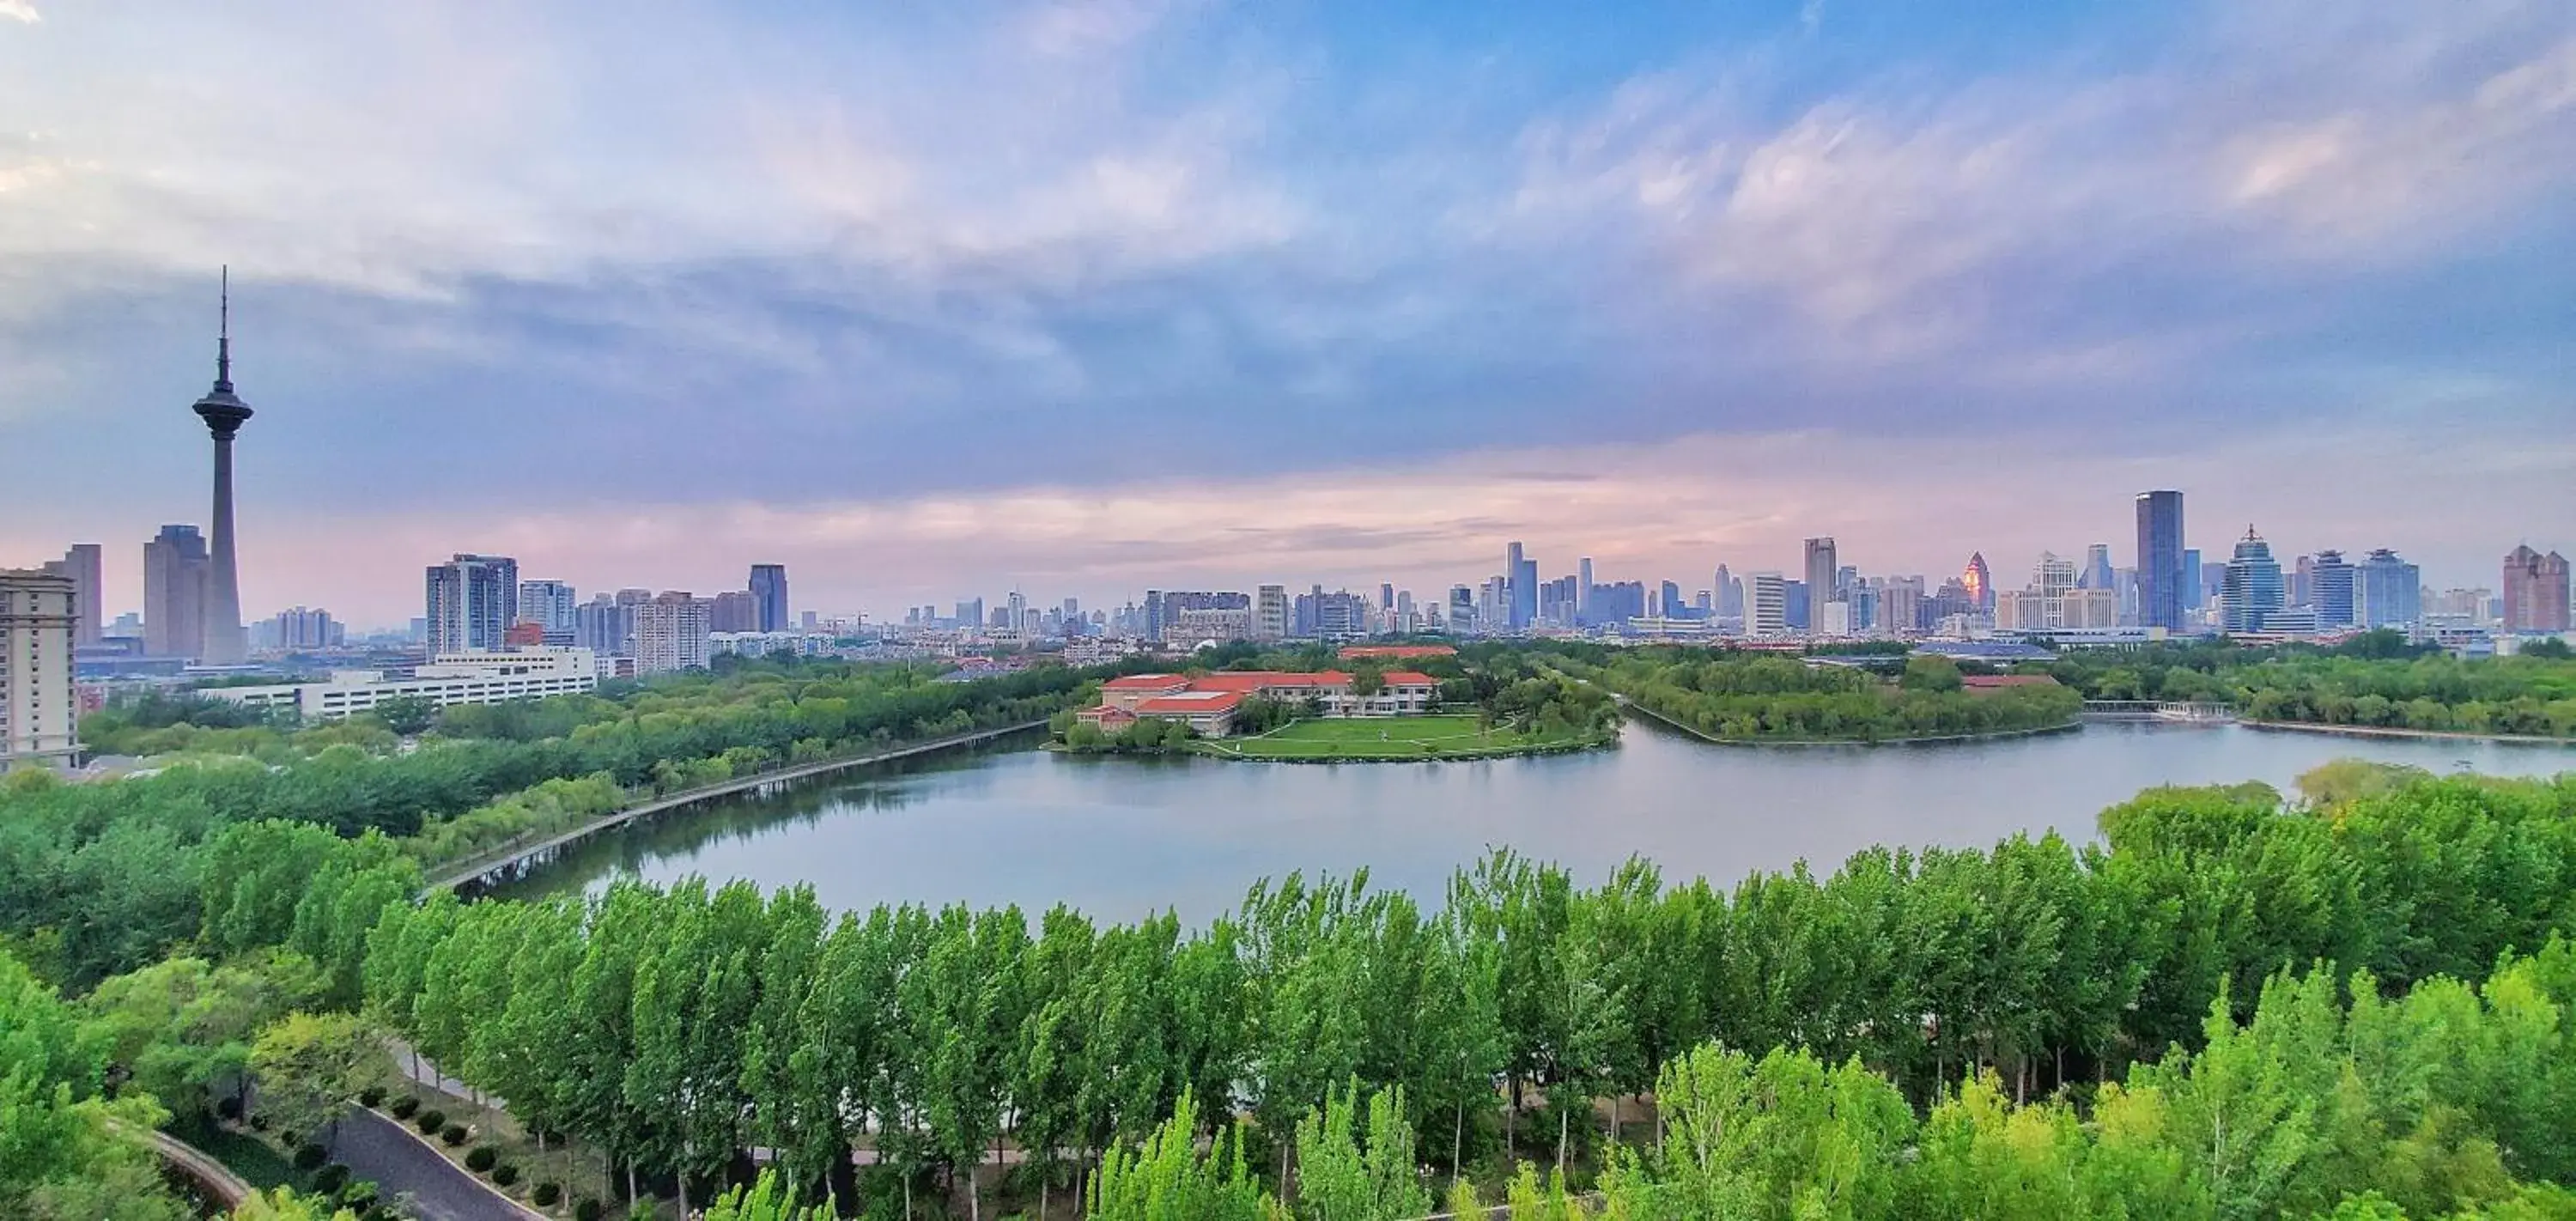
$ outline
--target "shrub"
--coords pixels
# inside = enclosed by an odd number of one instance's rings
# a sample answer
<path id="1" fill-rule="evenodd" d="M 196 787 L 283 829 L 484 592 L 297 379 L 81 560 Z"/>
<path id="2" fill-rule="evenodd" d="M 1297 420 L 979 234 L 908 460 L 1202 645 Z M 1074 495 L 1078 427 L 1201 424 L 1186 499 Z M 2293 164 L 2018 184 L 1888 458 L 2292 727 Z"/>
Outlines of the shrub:
<path id="1" fill-rule="evenodd" d="M 439 1137 L 442 1142 L 450 1147 L 461 1146 L 470 1134 L 466 1126 L 460 1123 L 450 1123 L 440 1132 Z"/>
<path id="2" fill-rule="evenodd" d="M 254 1113 L 249 1119 L 249 1124 L 254 1130 L 265 1131 L 271 1126 L 267 1115 Z"/>
<path id="3" fill-rule="evenodd" d="M 442 1112 L 433 1108 L 420 1112 L 414 1122 L 424 1135 L 435 1135 L 446 1125 L 446 1118 Z"/>
<path id="4" fill-rule="evenodd" d="M 514 1164 L 502 1163 L 493 1168 L 490 1175 L 492 1181 L 497 1185 L 504 1187 L 512 1185 L 519 1177 L 520 1172 Z"/>
<path id="5" fill-rule="evenodd" d="M 336 1192 L 347 1184 L 350 1172 L 347 1166 L 337 1163 L 323 1165 L 314 1172 L 311 1182 L 312 1191 L 317 1194 L 326 1195 Z"/>
<path id="6" fill-rule="evenodd" d="M 225 1096 L 218 1101 L 215 1108 L 218 1116 L 225 1120 L 239 1120 L 242 1114 L 242 1100 L 237 1096 Z"/>
<path id="7" fill-rule="evenodd" d="M 489 1171 L 498 1162 L 498 1150 L 490 1145 L 476 1147 L 466 1155 L 465 1164 L 468 1169 L 477 1173 Z"/>
<path id="8" fill-rule="evenodd" d="M 337 1195 L 342 1207 L 365 1212 L 373 1211 L 378 1202 L 381 1193 L 377 1184 L 371 1181 L 361 1180 L 348 1183 Z"/>
<path id="9" fill-rule="evenodd" d="M 328 1151 L 319 1145 L 307 1143 L 296 1148 L 292 1156 L 292 1164 L 296 1170 L 310 1172 L 324 1165 L 328 1158 Z"/>
<path id="10" fill-rule="evenodd" d="M 380 1086 L 368 1086 L 360 1091 L 358 1098 L 360 1105 L 370 1108 L 375 1108 L 383 1101 L 386 1091 Z"/>
<path id="11" fill-rule="evenodd" d="M 420 1104 L 418 1099 L 409 1095 L 405 1095 L 394 1099 L 390 1106 L 390 1111 L 396 1118 L 407 1120 L 419 1110 Z"/>
<path id="12" fill-rule="evenodd" d="M 590 1197 L 582 1197 L 575 1205 L 573 1212 L 575 1221 L 601 1221 L 604 1209 L 600 1200 Z"/>
<path id="13" fill-rule="evenodd" d="M 532 1189 L 532 1200 L 538 1207 L 550 1207 L 557 1203 L 561 1197 L 561 1190 L 558 1184 L 549 1181 L 539 1183 Z"/>

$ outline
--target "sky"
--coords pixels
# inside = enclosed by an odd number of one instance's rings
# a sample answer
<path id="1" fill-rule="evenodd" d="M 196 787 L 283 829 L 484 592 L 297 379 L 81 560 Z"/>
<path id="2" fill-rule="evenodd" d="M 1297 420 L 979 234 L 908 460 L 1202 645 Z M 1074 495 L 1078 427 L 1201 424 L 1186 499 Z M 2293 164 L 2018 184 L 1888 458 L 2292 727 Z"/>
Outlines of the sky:
<path id="1" fill-rule="evenodd" d="M 1954 573 L 1975 548 L 2012 584 L 2044 550 L 2134 552 L 2134 492 L 2183 489 L 2192 544 L 2217 555 L 2251 523 L 2282 553 L 2395 546 L 2439 585 L 2490 585 L 2514 544 L 2576 550 L 2576 11 L 2566 0 L 2009 3 L 1109 0 L 1080 4 L 625 3 L 609 8 L 453 0 L 318 4 L 0 0 L 0 564 L 34 564 L 76 540 L 106 543 L 109 612 L 140 603 L 140 545 L 163 523 L 207 519 L 208 439 L 187 408 L 212 377 L 217 267 L 231 264 L 236 386 L 257 411 L 237 450 L 244 610 L 321 605 L 362 626 L 419 614 L 423 566 L 458 551 L 498 552 L 579 587 L 740 588 L 751 562 L 787 562 L 798 608 L 883 614 L 979 594 L 1114 605 L 1154 588 L 1475 583 L 1523 539 L 1551 578 L 1589 554 L 1602 578 L 1707 584 L 1713 568 L 1797 570 L 1802 537 L 1830 533 L 1864 573 Z"/>

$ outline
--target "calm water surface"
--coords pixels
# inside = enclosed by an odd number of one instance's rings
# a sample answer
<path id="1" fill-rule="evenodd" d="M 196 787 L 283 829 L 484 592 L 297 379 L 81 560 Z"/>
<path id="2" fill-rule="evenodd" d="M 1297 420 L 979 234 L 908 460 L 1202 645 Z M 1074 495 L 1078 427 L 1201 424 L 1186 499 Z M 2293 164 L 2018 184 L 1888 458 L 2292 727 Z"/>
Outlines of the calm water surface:
<path id="1" fill-rule="evenodd" d="M 598 888 L 615 876 L 749 878 L 769 887 L 805 881 L 828 907 L 863 908 L 882 902 L 1017 904 L 1033 912 L 1065 900 L 1102 919 L 1130 919 L 1168 906 L 1193 923 L 1232 907 L 1257 877 L 1370 868 L 1375 885 L 1401 887 L 1435 904 L 1451 871 L 1498 844 L 1561 863 L 1593 882 L 1633 853 L 1656 860 L 1669 880 L 1700 875 L 1728 885 L 1752 870 L 1780 870 L 1804 859 L 1823 872 L 1872 843 L 1985 847 L 2020 830 L 2092 838 L 2096 812 L 2152 785 L 2264 781 L 2287 790 L 2297 773 L 2339 756 L 2514 775 L 2576 770 L 2576 751 L 2561 747 L 2354 738 L 2233 728 L 2097 725 L 2072 733 L 1971 745 L 1771 750 L 1713 746 L 1633 723 L 1619 748 L 1568 756 L 1427 764 L 1281 765 L 1198 759 L 1069 758 L 1015 745 L 833 776 L 775 793 L 679 810 L 593 839 L 500 893 L 525 896 Z"/>

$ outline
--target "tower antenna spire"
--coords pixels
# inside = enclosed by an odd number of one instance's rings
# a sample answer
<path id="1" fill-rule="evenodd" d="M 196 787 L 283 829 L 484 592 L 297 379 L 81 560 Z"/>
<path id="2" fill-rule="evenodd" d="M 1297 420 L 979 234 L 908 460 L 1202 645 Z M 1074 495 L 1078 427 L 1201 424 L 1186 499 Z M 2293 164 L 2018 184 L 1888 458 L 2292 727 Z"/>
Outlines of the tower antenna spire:
<path id="1" fill-rule="evenodd" d="M 216 388 L 220 390 L 230 390 L 229 367 L 229 314 L 228 263 L 219 270 L 219 349 Z"/>

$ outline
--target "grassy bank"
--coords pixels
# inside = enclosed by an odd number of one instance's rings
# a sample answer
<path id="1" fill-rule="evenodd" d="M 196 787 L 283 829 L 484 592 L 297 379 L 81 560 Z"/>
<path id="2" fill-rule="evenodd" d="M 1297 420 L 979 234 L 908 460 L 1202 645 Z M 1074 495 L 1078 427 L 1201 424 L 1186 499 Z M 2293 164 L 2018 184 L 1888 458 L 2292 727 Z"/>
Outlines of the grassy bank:
<path id="1" fill-rule="evenodd" d="M 1281 761 L 1407 761 L 1493 757 L 1576 749 L 1605 744 L 1612 738 L 1557 731 L 1528 732 L 1504 726 L 1483 728 L 1477 715 L 1429 715 L 1415 717 L 1304 719 L 1251 737 L 1190 741 L 1190 752 L 1222 758 Z"/>

